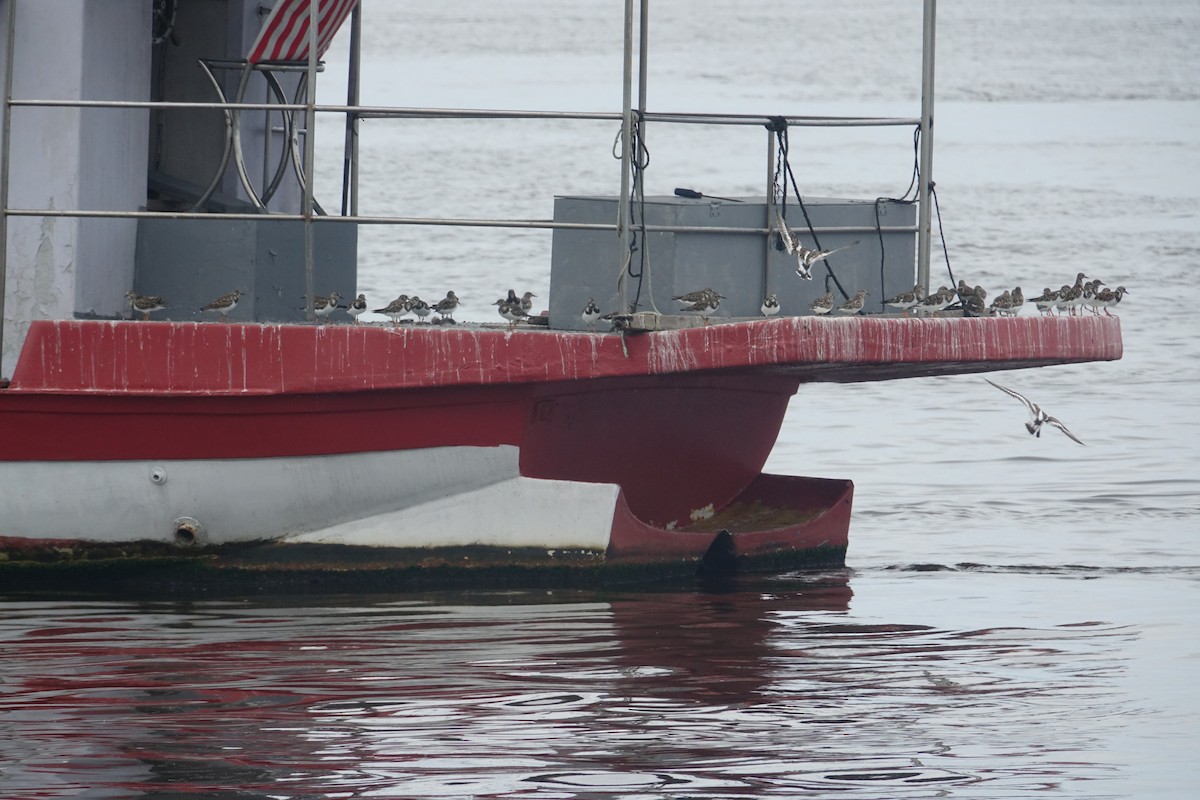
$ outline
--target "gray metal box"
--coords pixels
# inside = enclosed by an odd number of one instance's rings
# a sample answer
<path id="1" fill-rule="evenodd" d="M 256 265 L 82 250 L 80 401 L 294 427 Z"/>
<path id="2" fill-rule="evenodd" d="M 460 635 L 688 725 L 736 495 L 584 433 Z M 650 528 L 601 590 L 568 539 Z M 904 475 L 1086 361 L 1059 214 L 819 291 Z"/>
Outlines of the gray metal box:
<path id="1" fill-rule="evenodd" d="M 708 287 L 727 297 L 709 318 L 758 317 L 764 295 L 774 292 L 781 303 L 781 315 L 809 314 L 810 301 L 831 290 L 838 305 L 861 288 L 868 290 L 866 312 L 883 312 L 882 300 L 913 287 L 915 273 L 916 207 L 908 202 L 804 198 L 804 206 L 822 248 L 830 249 L 856 243 L 827 259 L 835 281 L 822 261 L 813 266 L 811 282 L 796 276 L 797 259 L 776 248 L 776 236 L 767 237 L 769 207 L 764 197 L 742 197 L 742 202 L 657 196 L 644 202 L 645 224 L 656 225 L 743 229 L 747 232 L 648 231 L 631 263 L 628 297 L 640 310 L 676 314 L 682 306 L 671 297 Z M 554 229 L 549 311 L 551 328 L 586 329 L 580 314 L 588 298 L 594 298 L 606 314 L 619 306 L 617 282 L 622 258 L 618 237 L 611 231 Z M 560 196 L 555 198 L 554 221 L 570 223 L 616 223 L 617 197 Z M 809 248 L 816 246 L 799 205 L 792 199 L 787 205 L 787 224 Z"/>
<path id="2" fill-rule="evenodd" d="M 167 300 L 167 309 L 154 315 L 155 319 L 185 320 L 213 318 L 213 314 L 201 314 L 199 307 L 237 288 L 245 294 L 229 319 L 236 321 L 288 322 L 305 320 L 305 267 L 303 222 L 295 220 L 232 220 L 176 219 L 165 217 L 139 219 L 134 287 L 137 293 L 159 295 Z M 343 298 L 353 299 L 356 290 L 357 228 L 353 223 L 322 223 L 314 225 L 315 290 L 321 296 L 336 290 Z M 330 320 L 349 319 L 340 310 Z"/>

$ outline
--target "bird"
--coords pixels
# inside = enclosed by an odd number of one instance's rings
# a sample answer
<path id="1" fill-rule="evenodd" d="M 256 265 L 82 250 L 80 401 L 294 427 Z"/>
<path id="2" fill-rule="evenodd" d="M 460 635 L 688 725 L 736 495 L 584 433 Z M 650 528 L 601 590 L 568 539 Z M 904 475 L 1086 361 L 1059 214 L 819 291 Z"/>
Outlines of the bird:
<path id="1" fill-rule="evenodd" d="M 133 311 L 143 314 L 143 319 L 149 320 L 152 312 L 166 308 L 166 301 L 161 296 L 145 295 L 139 295 L 130 290 L 125 296 L 130 303 Z"/>
<path id="2" fill-rule="evenodd" d="M 339 308 L 339 304 L 341 298 L 338 292 L 334 291 L 328 297 L 322 296 L 314 296 L 314 312 L 316 316 L 322 318 L 327 317 L 334 311 Z"/>
<path id="3" fill-rule="evenodd" d="M 1095 300 L 1096 308 L 1104 310 L 1105 315 L 1112 316 L 1108 309 L 1113 306 L 1117 305 L 1128 291 L 1124 286 L 1119 286 L 1115 289 L 1106 288 L 1097 293 Z"/>
<path id="4" fill-rule="evenodd" d="M 912 309 L 919 314 L 935 313 L 943 310 L 954 302 L 956 295 L 956 291 L 943 285 L 933 294 L 925 298 Z"/>
<path id="5" fill-rule="evenodd" d="M 1052 314 L 1054 308 L 1059 298 L 1059 292 L 1045 287 L 1042 294 L 1038 297 L 1031 299 L 1041 315 L 1046 315 Z"/>
<path id="6" fill-rule="evenodd" d="M 460 303 L 459 299 L 453 291 L 448 291 L 445 298 L 437 302 L 431 309 L 438 314 L 443 321 L 448 318 L 453 322 L 453 314 Z"/>
<path id="7" fill-rule="evenodd" d="M 1007 289 L 1001 295 L 994 299 L 989 309 L 992 315 L 997 316 L 1007 315 L 1011 311 L 1013 302 L 1011 294 Z"/>
<path id="8" fill-rule="evenodd" d="M 770 292 L 763 300 L 760 309 L 762 315 L 766 317 L 772 316 L 776 314 L 780 311 L 780 305 L 776 295 Z"/>
<path id="9" fill-rule="evenodd" d="M 510 322 L 510 327 L 515 328 L 518 322 L 529 315 L 521 308 L 520 300 L 518 298 L 515 303 L 511 303 L 504 300 L 499 300 L 495 302 L 500 306 L 498 310 L 501 316 Z"/>
<path id="10" fill-rule="evenodd" d="M 1014 316 L 1018 315 L 1025 302 L 1025 298 L 1022 290 L 1020 286 L 1016 286 L 1011 293 L 1011 307 L 1010 314 Z"/>
<path id="11" fill-rule="evenodd" d="M 373 313 L 377 313 L 385 315 L 394 323 L 398 322 L 410 312 L 409 303 L 409 297 L 405 294 L 401 294 L 386 307 L 379 309 L 375 309 Z"/>
<path id="12" fill-rule="evenodd" d="M 520 306 L 527 316 L 532 309 L 532 298 L 538 296 L 530 292 L 526 291 L 520 299 Z"/>
<path id="13" fill-rule="evenodd" d="M 988 312 L 988 308 L 986 305 L 986 292 L 982 287 L 977 285 L 962 302 L 963 313 L 965 317 L 974 317 L 985 316 Z"/>
<path id="14" fill-rule="evenodd" d="M 853 298 L 842 304 L 836 310 L 840 313 L 850 315 L 859 313 L 863 308 L 865 304 L 865 298 L 868 294 L 867 290 L 859 289 Z"/>
<path id="15" fill-rule="evenodd" d="M 720 299 L 726 299 L 710 288 L 705 288 L 699 290 L 673 297 L 672 299 L 684 304 L 693 304 L 699 302 L 708 300 L 715 296 Z"/>
<path id="16" fill-rule="evenodd" d="M 593 298 L 589 297 L 585 305 L 581 314 L 581 318 L 584 324 L 594 330 L 597 323 L 601 317 L 601 309 L 595 302 Z"/>
<path id="17" fill-rule="evenodd" d="M 199 311 L 206 312 L 218 312 L 222 322 L 227 321 L 228 315 L 235 309 L 242 294 L 241 290 L 234 290 L 201 307 Z"/>
<path id="18" fill-rule="evenodd" d="M 1024 424 L 1028 432 L 1035 437 L 1040 437 L 1043 425 L 1049 424 L 1057 428 L 1072 440 L 1082 445 L 1085 444 L 1077 437 L 1058 419 L 1045 413 L 1038 404 L 1032 402 L 1016 391 L 993 382 L 989 379 L 985 378 L 988 383 L 1005 393 L 1020 400 L 1026 407 L 1030 415 L 1030 420 Z"/>
<path id="19" fill-rule="evenodd" d="M 1053 306 L 1055 310 L 1061 314 L 1065 310 L 1069 311 L 1071 302 L 1070 296 L 1073 290 L 1071 285 L 1063 284 L 1057 293 L 1057 298 Z"/>
<path id="20" fill-rule="evenodd" d="M 885 306 L 893 308 L 906 314 L 908 310 L 921 301 L 925 296 L 924 288 L 919 284 L 915 284 L 911 290 L 897 295 L 885 301 Z"/>
<path id="21" fill-rule="evenodd" d="M 1097 294 L 1101 291 L 1101 286 L 1103 286 L 1103 281 L 1096 279 L 1085 283 L 1082 297 L 1079 302 L 1081 308 L 1088 308 L 1095 315 L 1099 315 L 1099 308 L 1096 301 Z"/>
<path id="22" fill-rule="evenodd" d="M 431 308 L 425 301 L 414 295 L 408 300 L 408 309 L 418 317 L 418 322 L 422 321 L 426 317 L 431 313 Z"/>
<path id="23" fill-rule="evenodd" d="M 360 315 L 366 312 L 367 306 L 365 295 L 360 293 L 355 300 L 348 304 L 346 310 L 357 322 Z"/>
<path id="24" fill-rule="evenodd" d="M 686 304 L 680 311 L 684 313 L 699 313 L 706 316 L 716 310 L 724 296 L 709 287 L 704 289 L 673 297 L 676 301 Z"/>
<path id="25" fill-rule="evenodd" d="M 1074 285 L 1070 286 L 1064 286 L 1064 290 L 1060 290 L 1060 299 L 1059 308 L 1066 308 L 1071 316 L 1078 313 L 1078 309 L 1083 303 L 1084 287 L 1084 283 L 1089 277 L 1080 271 L 1077 275 Z"/>
<path id="26" fill-rule="evenodd" d="M 785 252 L 796 257 L 798 263 L 796 274 L 803 279 L 812 280 L 811 269 L 813 265 L 835 253 L 858 244 L 858 241 L 829 250 L 817 249 L 809 249 L 804 246 L 798 236 L 790 230 L 778 209 L 776 213 L 778 230 Z"/>
<path id="27" fill-rule="evenodd" d="M 825 294 L 813 300 L 810 304 L 810 309 L 814 314 L 823 315 L 829 314 L 833 307 L 833 296 L 831 292 L 826 292 Z"/>

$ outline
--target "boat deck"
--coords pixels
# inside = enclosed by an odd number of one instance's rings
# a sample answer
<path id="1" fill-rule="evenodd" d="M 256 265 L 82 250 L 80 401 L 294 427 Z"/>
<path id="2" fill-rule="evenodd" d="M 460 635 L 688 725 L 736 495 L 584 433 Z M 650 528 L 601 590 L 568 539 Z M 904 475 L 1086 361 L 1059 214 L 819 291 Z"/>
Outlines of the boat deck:
<path id="1" fill-rule="evenodd" d="M 75 320 L 33 322 L 6 396 L 19 393 L 96 394 L 264 395 L 534 383 L 653 375 L 767 373 L 797 377 L 802 381 L 858 382 L 1120 359 L 1123 350 L 1119 318 L 1098 316 L 976 318 L 907 318 L 881 315 L 844 318 L 784 317 L 626 335 L 555 331 L 522 325 L 515 328 L 493 326 L 242 324 Z"/>

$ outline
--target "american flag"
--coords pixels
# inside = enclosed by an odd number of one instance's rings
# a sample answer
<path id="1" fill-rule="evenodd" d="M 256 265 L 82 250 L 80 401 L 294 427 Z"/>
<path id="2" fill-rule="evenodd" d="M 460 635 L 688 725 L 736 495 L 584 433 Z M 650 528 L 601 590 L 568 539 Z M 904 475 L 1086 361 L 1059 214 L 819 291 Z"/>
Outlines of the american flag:
<path id="1" fill-rule="evenodd" d="M 248 56 L 248 60 L 252 65 L 264 61 L 303 61 L 309 58 L 309 43 L 310 0 L 280 0 L 268 16 Z M 357 4 L 359 0 L 318 0 L 317 28 L 318 32 L 318 59 L 324 54 L 341 25 Z"/>

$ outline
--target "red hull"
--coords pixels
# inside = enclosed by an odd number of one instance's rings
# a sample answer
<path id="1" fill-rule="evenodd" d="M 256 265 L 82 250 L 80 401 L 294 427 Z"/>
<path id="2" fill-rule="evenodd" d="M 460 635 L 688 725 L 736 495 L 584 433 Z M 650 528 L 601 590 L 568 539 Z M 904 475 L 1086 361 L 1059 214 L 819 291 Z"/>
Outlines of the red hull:
<path id="1" fill-rule="evenodd" d="M 206 324 L 78 321 L 33 323 L 10 387 L 0 391 L 0 414 L 4 427 L 0 462 L 99 462 L 277 458 L 423 450 L 427 448 L 516 446 L 522 477 L 620 486 L 607 557 L 628 562 L 699 559 L 715 547 L 738 559 L 809 548 L 844 553 L 852 491 L 849 482 L 761 476 L 792 396 L 801 382 L 870 380 L 1120 358 L 1120 323 L 1114 318 L 909 319 L 864 317 L 838 320 L 786 318 L 628 336 L 473 328 Z M 763 519 L 733 516 L 727 526 L 737 537 L 722 544 L 718 526 L 699 531 L 706 515 L 751 508 L 773 510 Z"/>

